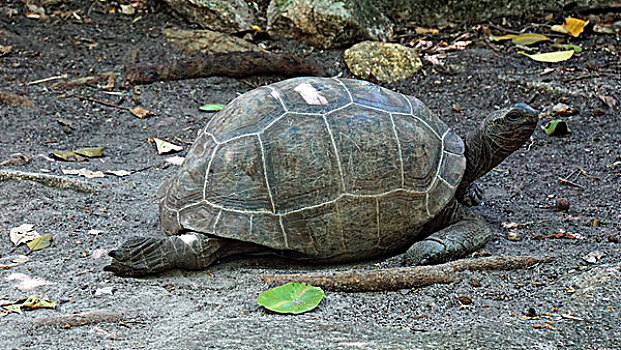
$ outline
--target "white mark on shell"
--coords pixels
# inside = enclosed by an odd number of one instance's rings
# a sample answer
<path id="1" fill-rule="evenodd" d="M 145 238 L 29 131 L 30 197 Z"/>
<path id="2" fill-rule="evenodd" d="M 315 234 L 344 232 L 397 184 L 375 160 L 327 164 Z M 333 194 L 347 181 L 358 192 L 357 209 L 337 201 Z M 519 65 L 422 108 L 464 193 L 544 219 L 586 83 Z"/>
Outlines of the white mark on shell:
<path id="1" fill-rule="evenodd" d="M 197 240 L 197 238 L 195 234 L 184 234 L 177 237 L 182 240 L 186 245 L 191 246 L 193 242 Z"/>
<path id="2" fill-rule="evenodd" d="M 275 90 L 271 90 L 270 94 L 275 98 L 278 99 L 280 98 L 280 94 L 279 92 Z"/>
<path id="3" fill-rule="evenodd" d="M 300 83 L 294 90 L 299 93 L 306 103 L 310 105 L 327 105 L 328 103 L 326 98 L 320 94 L 318 90 L 308 83 Z"/>

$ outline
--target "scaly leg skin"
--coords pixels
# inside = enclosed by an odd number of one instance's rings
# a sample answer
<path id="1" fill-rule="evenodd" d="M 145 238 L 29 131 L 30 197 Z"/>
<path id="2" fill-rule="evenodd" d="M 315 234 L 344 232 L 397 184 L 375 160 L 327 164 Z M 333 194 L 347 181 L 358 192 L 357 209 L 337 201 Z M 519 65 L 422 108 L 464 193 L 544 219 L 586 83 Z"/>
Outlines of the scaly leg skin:
<path id="1" fill-rule="evenodd" d="M 432 223 L 429 228 L 433 233 L 425 239 L 415 243 L 404 254 L 399 257 L 404 265 L 408 266 L 440 263 L 463 257 L 483 247 L 492 234 L 492 232 L 483 218 L 470 209 L 457 202 L 454 202 L 446 208 L 439 220 L 440 225 L 443 221 L 448 220 L 449 225 L 442 229 L 435 231 Z"/>
<path id="2" fill-rule="evenodd" d="M 476 206 L 480 205 L 483 200 L 483 191 L 475 182 L 468 187 L 468 191 L 465 193 L 457 193 L 456 196 L 461 204 L 469 207 Z"/>
<path id="3" fill-rule="evenodd" d="M 142 276 L 157 273 L 176 268 L 195 270 L 202 269 L 212 264 L 215 260 L 234 253 L 244 253 L 243 249 L 235 249 L 236 244 L 232 244 L 230 240 L 209 237 L 196 233 L 192 233 L 179 236 L 172 236 L 159 239 L 153 238 L 133 237 L 128 240 L 119 248 L 108 253 L 112 258 L 110 265 L 104 267 L 104 271 L 110 271 L 120 276 Z"/>

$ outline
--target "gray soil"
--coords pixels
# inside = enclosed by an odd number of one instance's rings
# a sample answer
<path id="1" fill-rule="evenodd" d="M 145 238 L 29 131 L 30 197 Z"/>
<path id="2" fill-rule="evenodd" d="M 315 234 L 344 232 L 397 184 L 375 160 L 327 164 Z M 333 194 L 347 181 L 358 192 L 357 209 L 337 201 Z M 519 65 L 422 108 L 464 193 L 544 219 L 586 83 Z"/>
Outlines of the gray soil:
<path id="1" fill-rule="evenodd" d="M 413 79 L 385 86 L 422 99 L 462 136 L 495 109 L 524 101 L 543 111 L 562 101 L 580 113 L 567 118 L 572 133 L 552 138 L 538 128 L 531 143 L 515 153 L 480 181 L 486 200 L 475 210 L 485 217 L 495 232 L 483 253 L 493 255 L 545 255 L 557 257 L 553 262 L 525 270 L 464 273 L 461 282 L 393 292 L 357 293 L 326 292 L 320 307 L 303 315 L 274 314 L 256 305 L 256 296 L 270 286 L 259 279 L 269 273 L 350 268 L 354 265 L 314 266 L 270 258 L 229 259 L 201 272 L 175 271 L 147 278 L 120 278 L 102 270 L 111 259 L 104 254 L 132 235 L 161 237 L 155 193 L 160 183 L 175 172 L 146 140 L 154 136 L 180 144 L 189 143 L 211 116 L 196 110 L 203 103 L 225 103 L 255 86 L 276 81 L 281 77 L 262 77 L 240 80 L 218 77 L 142 85 L 138 96 L 132 90 L 113 89 L 121 95 L 109 95 L 95 84 L 71 91 L 51 89 L 51 83 L 26 85 L 31 81 L 67 73 L 74 77 L 109 71 L 122 72 L 127 62 L 163 62 L 181 55 L 171 49 L 159 30 L 172 24 L 186 26 L 156 4 L 133 23 L 133 17 L 107 13 L 107 2 L 71 1 L 56 8 L 63 11 L 78 10 L 87 23 L 53 17 L 50 23 L 25 18 L 21 1 L 0 4 L 0 45 L 12 45 L 12 52 L 0 58 L 0 91 L 21 94 L 32 100 L 34 107 L 0 106 L 0 162 L 17 152 L 33 157 L 27 165 L 2 167 L 8 169 L 62 175 L 61 169 L 118 170 L 137 171 L 127 177 L 79 178 L 97 188 L 93 194 L 64 190 L 29 181 L 0 181 L 0 257 L 4 265 L 9 257 L 29 251 L 24 245 L 15 249 L 7 236 L 10 229 L 28 222 L 39 232 L 53 234 L 54 246 L 28 254 L 30 262 L 0 271 L 0 304 L 39 293 L 59 303 L 56 309 L 38 309 L 19 314 L 0 314 L 0 349 L 545 349 L 621 349 L 621 244 L 621 185 L 620 46 L 618 37 L 586 32 L 574 41 L 586 50 L 564 63 L 543 65 L 518 54 L 509 43 L 493 49 L 482 42 L 486 36 L 469 28 L 474 44 L 466 50 L 450 53 L 442 70 L 428 65 Z M 104 157 L 81 163 L 53 161 L 47 157 L 53 150 L 105 146 Z M 351 77 L 342 60 L 342 51 L 314 51 L 310 57 L 327 68 L 330 74 Z M 158 114 L 141 120 L 122 110 L 62 95 L 70 92 L 130 107 L 141 106 Z M 518 222 L 519 241 L 508 240 L 502 222 Z M 85 324 L 68 327 L 62 317 L 87 312 Z M 566 214 L 553 210 L 557 198 L 568 198 L 570 207 Z M 609 108 L 597 95 L 614 97 L 618 104 Z M 564 232 L 584 239 L 545 237 Z M 583 258 L 594 251 L 600 258 L 591 264 Z M 454 29 L 443 36 L 451 42 L 459 33 Z M 6 7 L 18 8 L 18 15 L 7 17 Z M 355 268 L 373 268 L 377 261 L 358 264 Z M 470 296 L 472 303 L 463 306 L 457 297 Z M 571 176 L 572 186 L 559 184 L 559 179 Z M 95 294 L 101 288 L 111 288 L 112 294 Z M 58 123 L 59 117 L 70 121 L 71 127 Z M 596 217 L 601 225 L 588 225 Z M 46 284 L 33 287 L 33 279 Z M 102 230 L 98 235 L 89 234 L 89 230 Z M 31 281 L 31 289 L 19 282 Z M 542 76 L 547 67 L 555 70 Z"/>

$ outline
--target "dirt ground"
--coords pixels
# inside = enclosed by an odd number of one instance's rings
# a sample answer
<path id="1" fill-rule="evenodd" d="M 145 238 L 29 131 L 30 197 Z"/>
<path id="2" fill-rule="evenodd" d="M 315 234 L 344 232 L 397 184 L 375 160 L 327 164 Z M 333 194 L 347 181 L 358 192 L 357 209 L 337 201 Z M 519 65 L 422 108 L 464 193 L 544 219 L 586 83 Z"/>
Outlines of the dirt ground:
<path id="1" fill-rule="evenodd" d="M 0 105 L 0 162 L 19 152 L 33 158 L 28 164 L 0 168 L 61 175 L 61 169 L 118 170 L 136 171 L 128 177 L 76 178 L 97 187 L 93 194 L 64 190 L 29 181 L 0 181 L 0 257 L 3 265 L 14 256 L 29 251 L 24 245 L 14 249 L 8 235 L 10 228 L 29 223 L 40 233 L 53 234 L 54 246 L 28 254 L 30 262 L 0 270 L 0 304 L 39 293 L 59 303 L 56 309 L 37 309 L 20 314 L 0 314 L 0 349 L 469 349 L 621 349 L 621 122 L 621 44 L 618 36 L 585 33 L 572 41 L 585 49 L 564 63 L 542 64 L 517 54 L 512 45 L 499 45 L 495 50 L 483 41 L 485 34 L 467 27 L 473 43 L 467 50 L 451 52 L 440 70 L 425 63 L 424 74 L 386 87 L 417 96 L 462 136 L 495 109 L 524 101 L 543 111 L 563 102 L 577 109 L 578 114 L 566 118 L 572 133 L 550 138 L 538 127 L 531 144 L 523 147 L 480 181 L 486 200 L 475 210 L 484 216 L 496 233 L 483 252 L 493 255 L 550 255 L 556 260 L 527 270 L 465 273 L 460 283 L 392 292 L 358 293 L 329 292 L 316 310 L 297 316 L 275 314 L 258 307 L 254 299 L 269 286 L 259 280 L 267 273 L 353 267 L 307 266 L 269 258 L 232 259 L 200 272 L 175 271 L 147 278 L 120 278 L 102 270 L 110 260 L 105 254 L 133 234 L 160 236 L 155 193 L 161 181 L 175 172 L 146 140 L 154 136 L 187 146 L 211 115 L 199 112 L 197 106 L 207 103 L 226 103 L 254 86 L 277 81 L 280 77 L 263 77 L 240 80 L 218 77 L 140 85 L 140 95 L 116 87 L 111 95 L 94 84 L 71 91 L 51 89 L 51 82 L 28 85 L 32 81 L 64 74 L 74 77 L 109 71 L 123 72 L 124 65 L 136 57 L 138 62 L 162 62 L 179 56 L 159 32 L 170 25 L 187 26 L 156 4 L 133 23 L 134 17 L 107 13 L 109 2 L 67 1 L 61 10 L 81 10 L 80 19 L 52 17 L 50 22 L 25 18 L 22 2 L 0 2 L 0 44 L 13 49 L 0 58 L 0 91 L 20 94 L 32 100 L 33 107 Z M 78 164 L 49 159 L 51 151 L 104 146 L 104 157 Z M 339 50 L 315 51 L 309 57 L 324 65 L 331 75 L 350 77 Z M 129 107 L 142 106 L 158 115 L 140 120 L 127 111 L 62 95 L 70 92 Z M 68 327 L 62 317 L 87 312 L 86 324 Z M 519 241 L 509 240 L 503 222 L 517 222 Z M 566 214 L 553 210 L 557 198 L 568 198 L 570 207 Z M 614 98 L 617 106 L 609 107 L 597 95 Z M 461 305 L 459 296 L 469 296 L 473 303 Z M 444 40 L 453 40 L 459 34 L 455 28 Z M 559 177 L 569 179 L 573 185 L 559 185 Z M 8 17 L 8 8 L 17 8 L 18 14 Z M 545 237 L 565 233 L 565 238 Z M 357 265 L 373 268 L 373 262 Z M 587 254 L 596 257 L 587 263 Z"/>

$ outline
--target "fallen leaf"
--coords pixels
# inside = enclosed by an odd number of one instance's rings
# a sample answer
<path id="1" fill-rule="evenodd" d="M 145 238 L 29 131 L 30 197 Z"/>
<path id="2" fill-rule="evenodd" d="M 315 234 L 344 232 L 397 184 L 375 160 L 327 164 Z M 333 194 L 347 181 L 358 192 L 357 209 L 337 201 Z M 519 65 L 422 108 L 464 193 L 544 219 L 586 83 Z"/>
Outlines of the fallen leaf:
<path id="1" fill-rule="evenodd" d="M 13 46 L 6 46 L 0 45 L 0 57 L 1 57 L 7 54 L 11 51 L 12 47 Z"/>
<path id="2" fill-rule="evenodd" d="M 536 61 L 540 62 L 553 63 L 558 62 L 565 61 L 572 57 L 575 51 L 571 50 L 561 51 L 536 54 L 529 54 L 522 51 L 518 51 L 518 53 L 526 56 Z"/>
<path id="3" fill-rule="evenodd" d="M 533 324 L 532 327 L 538 329 L 544 329 L 551 328 L 551 325 L 545 325 Z"/>
<path id="4" fill-rule="evenodd" d="M 181 166 L 183 163 L 185 159 L 185 157 L 179 156 L 172 156 L 174 157 L 170 157 L 165 160 L 166 163 L 177 166 Z"/>
<path id="5" fill-rule="evenodd" d="M 1 258 L 0 259 L 0 268 L 5 269 L 17 266 L 21 264 L 23 264 L 29 261 L 30 260 L 28 256 L 22 255 L 18 255 L 16 256 L 12 256 Z"/>
<path id="6" fill-rule="evenodd" d="M 12 93 L 8 92 L 0 92 L 0 105 L 16 106 L 21 107 L 32 107 L 33 105 L 32 101 L 27 98 L 27 97 Z"/>
<path id="7" fill-rule="evenodd" d="M 139 107 L 134 108 L 130 109 L 130 112 L 137 117 L 141 119 L 143 119 L 150 116 L 155 115 L 152 111 L 144 109 L 145 108 Z"/>
<path id="8" fill-rule="evenodd" d="M 421 27 L 416 27 L 415 29 L 415 33 L 418 34 L 434 35 L 439 33 L 439 30 L 437 29 Z"/>
<path id="9" fill-rule="evenodd" d="M 439 46 L 434 48 L 434 51 L 440 51 L 465 50 L 467 46 L 471 44 L 473 42 L 471 41 L 457 41 L 447 46 L 445 42 L 439 45 Z"/>
<path id="10" fill-rule="evenodd" d="M 223 104 L 207 104 L 202 106 L 201 107 L 200 105 L 199 110 L 206 112 L 216 112 L 221 110 L 226 106 Z"/>
<path id="11" fill-rule="evenodd" d="M 72 151 L 53 151 L 51 154 L 52 157 L 58 159 L 65 161 L 72 162 L 82 162 L 87 160 L 87 158 L 79 155 L 75 153 Z"/>
<path id="12" fill-rule="evenodd" d="M 27 245 L 30 249 L 31 251 L 35 251 L 43 249 L 50 246 L 51 244 L 52 239 L 53 239 L 51 234 L 45 234 L 38 237 L 36 238 L 27 243 Z"/>
<path id="13" fill-rule="evenodd" d="M 584 239 L 584 236 L 583 236 L 579 234 L 571 234 L 563 232 L 562 232 L 554 234 L 545 236 L 544 238 L 548 239 L 553 238 L 559 238 L 572 239 Z"/>
<path id="14" fill-rule="evenodd" d="M 158 153 L 159 154 L 165 154 L 173 152 L 178 152 L 184 149 L 183 148 L 183 147 L 167 142 L 157 138 L 153 138 L 154 143 L 155 142 Z"/>
<path id="15" fill-rule="evenodd" d="M 584 255 L 583 260 L 591 264 L 595 264 L 599 260 L 605 256 L 606 256 L 606 254 L 598 250 L 591 252 L 585 256 Z"/>
<path id="16" fill-rule="evenodd" d="M 579 53 L 583 51 L 582 47 L 578 46 L 579 45 L 567 44 L 553 44 L 552 47 L 557 49 L 568 50 L 572 50 L 576 52 L 577 53 Z"/>
<path id="17" fill-rule="evenodd" d="M 0 304 L 0 307 L 6 311 L 21 314 L 23 314 L 22 309 L 23 308 L 27 310 L 41 308 L 56 308 L 56 302 L 44 297 L 37 295 L 32 295 L 27 298 L 25 298 L 12 302 Z"/>
<path id="18" fill-rule="evenodd" d="M 544 35 L 533 33 L 518 34 L 520 35 L 512 34 L 506 35 L 498 37 L 492 36 L 489 38 L 494 41 L 498 41 L 511 40 L 514 44 L 523 45 L 531 45 L 543 41 L 547 41 L 552 40 Z"/>
<path id="19" fill-rule="evenodd" d="M 79 169 L 61 169 L 62 173 L 66 175 L 72 175 L 83 176 L 89 178 L 101 178 L 105 177 L 104 173 L 101 171 L 93 171 L 83 168 Z"/>
<path id="20" fill-rule="evenodd" d="M 97 289 L 95 292 L 95 297 L 103 295 L 112 295 L 113 293 L 114 288 L 111 286 L 107 287 L 105 287 Z"/>
<path id="21" fill-rule="evenodd" d="M 121 4 L 120 6 L 121 10 L 121 13 L 125 15 L 134 15 L 136 12 L 135 8 L 130 5 Z"/>
<path id="22" fill-rule="evenodd" d="M 442 63 L 441 60 L 442 60 L 448 57 L 448 54 L 444 53 L 439 53 L 441 54 L 428 55 L 424 55 L 423 58 L 424 59 L 429 62 L 433 65 L 440 65 L 441 67 Z"/>
<path id="23" fill-rule="evenodd" d="M 86 148 L 83 148 L 72 151 L 77 154 L 85 157 L 92 158 L 101 157 L 104 149 L 104 147 L 90 147 Z"/>
<path id="24" fill-rule="evenodd" d="M 510 231 L 507 235 L 507 239 L 511 241 L 520 241 L 521 239 L 517 232 L 515 231 Z"/>
<path id="25" fill-rule="evenodd" d="M 615 34 L 615 30 L 612 27 L 603 25 L 595 24 L 592 29 L 593 31 L 594 32 L 600 34 Z"/>
<path id="26" fill-rule="evenodd" d="M 552 111 L 554 115 L 561 116 L 571 116 L 577 114 L 578 114 L 578 110 L 575 108 L 571 106 L 562 103 L 558 103 L 552 107 Z"/>
<path id="27" fill-rule="evenodd" d="M 9 234 L 11 242 L 16 246 L 20 244 L 29 242 L 38 237 L 40 237 L 40 235 L 37 231 L 33 230 L 34 225 L 28 224 L 23 224 L 19 226 L 11 229 L 10 230 Z"/>
<path id="28" fill-rule="evenodd" d="M 104 173 L 114 175 L 120 177 L 128 176 L 132 174 L 132 172 L 124 170 L 114 170 L 116 171 L 110 170 L 108 170 Z"/>
<path id="29" fill-rule="evenodd" d="M 617 102 L 615 98 L 611 96 L 603 95 L 599 95 L 598 93 L 597 97 L 609 107 L 612 108 L 615 106 L 616 106 Z"/>
<path id="30" fill-rule="evenodd" d="M 500 225 L 504 228 L 509 229 L 513 229 L 517 228 L 520 224 L 519 224 L 515 222 L 504 222 Z"/>
<path id="31" fill-rule="evenodd" d="M 564 135 L 571 132 L 571 130 L 566 123 L 566 122 L 560 119 L 556 119 L 549 122 L 545 124 L 542 128 L 547 135 L 552 136 L 557 136 Z"/>
<path id="32" fill-rule="evenodd" d="M 570 35 L 574 37 L 578 37 L 583 31 L 585 26 L 588 22 L 577 18 L 567 17 L 565 20 L 564 24 L 560 25 L 553 25 L 551 28 L 552 31 L 554 31 Z"/>

